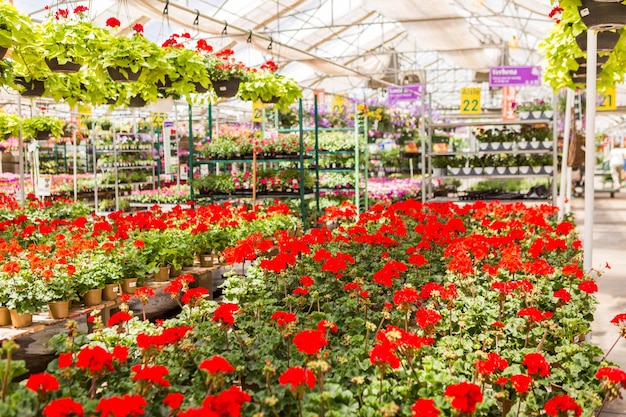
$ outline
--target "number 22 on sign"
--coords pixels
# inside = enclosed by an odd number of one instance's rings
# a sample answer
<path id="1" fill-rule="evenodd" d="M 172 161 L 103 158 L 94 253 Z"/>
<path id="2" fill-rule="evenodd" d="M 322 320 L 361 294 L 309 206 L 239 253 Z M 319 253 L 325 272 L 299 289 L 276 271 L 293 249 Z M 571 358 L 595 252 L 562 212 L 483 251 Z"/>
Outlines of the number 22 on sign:
<path id="1" fill-rule="evenodd" d="M 481 88 L 477 87 L 466 87 L 461 89 L 461 97 L 460 114 L 481 114 Z"/>

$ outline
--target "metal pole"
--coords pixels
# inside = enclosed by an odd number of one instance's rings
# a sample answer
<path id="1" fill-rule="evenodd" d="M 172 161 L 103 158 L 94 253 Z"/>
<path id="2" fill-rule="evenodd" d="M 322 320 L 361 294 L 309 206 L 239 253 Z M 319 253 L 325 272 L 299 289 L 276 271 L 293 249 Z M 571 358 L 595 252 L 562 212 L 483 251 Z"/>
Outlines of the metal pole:
<path id="1" fill-rule="evenodd" d="M 586 101 L 586 113 L 585 117 L 586 125 L 585 158 L 585 190 L 584 213 L 584 234 L 583 239 L 584 261 L 584 271 L 590 272 L 592 267 L 593 232 L 594 210 L 594 182 L 595 160 L 595 127 L 596 105 L 596 90 L 597 38 L 594 30 L 588 30 L 587 37 L 587 43 L 588 47 L 587 56 L 587 73 L 586 80 L 587 84 Z"/>
<path id="2" fill-rule="evenodd" d="M 18 145 L 18 159 L 19 157 L 18 166 L 19 176 L 20 192 L 19 199 L 21 208 L 25 206 L 25 191 L 24 168 L 24 162 L 23 141 L 22 118 L 22 110 L 21 95 L 18 95 L 19 126 Z"/>
<path id="3" fill-rule="evenodd" d="M 565 200 L 571 198 L 570 194 L 567 193 L 567 171 L 572 169 L 567 166 L 567 161 L 568 157 L 572 123 L 571 110 L 573 103 L 573 99 L 574 91 L 568 88 L 567 93 L 565 111 L 565 123 L 564 127 L 562 159 L 561 168 L 560 189 L 558 205 L 559 209 L 559 220 L 562 220 L 565 213 Z M 556 149 L 553 149 L 554 152 L 556 156 Z"/>
<path id="4" fill-rule="evenodd" d="M 190 188 L 190 200 L 192 201 L 194 200 L 193 185 L 193 156 L 194 146 L 193 142 L 192 117 L 192 107 L 190 103 L 188 106 L 188 125 L 189 123 L 188 132 L 189 149 L 188 160 L 188 171 L 187 182 Z"/>
<path id="5" fill-rule="evenodd" d="M 113 131 L 113 146 L 114 166 L 115 188 L 115 211 L 119 211 L 119 189 L 118 172 L 117 151 L 117 147 L 116 132 L 114 127 L 112 127 Z"/>
<path id="6" fill-rule="evenodd" d="M 178 114 L 177 107 L 175 104 L 174 108 L 175 122 L 175 132 L 176 130 L 175 140 L 178 147 L 179 164 L 178 165 L 178 172 L 176 176 L 177 187 L 177 191 L 181 190 L 180 189 L 180 177 L 181 169 L 180 148 L 179 135 L 178 118 Z"/>
<path id="7" fill-rule="evenodd" d="M 426 193 L 429 192 L 429 183 L 427 187 L 426 180 L 426 125 L 430 120 L 430 116 L 427 120 L 426 116 L 426 95 L 422 91 L 421 113 L 422 111 L 422 126 L 420 130 L 421 144 L 420 148 L 421 150 L 421 202 L 425 204 L 426 198 Z M 428 126 L 429 137 L 432 137 L 432 127 Z M 429 182 L 430 180 L 430 174 L 429 176 Z M 430 99 L 430 93 L 429 96 Z"/>
<path id="8" fill-rule="evenodd" d="M 361 120 L 358 111 L 358 105 L 355 101 L 354 106 L 354 121 L 355 119 L 354 127 L 355 149 L 355 173 L 354 171 L 355 179 L 355 203 L 357 216 L 361 215 L 360 214 L 360 199 L 359 174 L 360 170 L 359 165 L 360 164 L 359 157 L 359 124 Z"/>
<path id="9" fill-rule="evenodd" d="M 74 148 L 73 163 L 73 184 L 74 198 L 74 202 L 78 201 L 77 200 L 77 148 L 76 135 L 77 129 L 72 130 L 72 140 Z"/>
<path id="10" fill-rule="evenodd" d="M 300 146 L 299 153 L 299 163 L 301 184 L 300 189 L 300 196 L 301 216 L 304 230 L 308 229 L 308 225 L 306 222 L 306 215 L 304 199 L 305 198 L 304 175 L 304 144 L 303 139 L 304 135 L 303 124 L 303 106 L 302 99 L 299 99 L 299 141 Z"/>
<path id="11" fill-rule="evenodd" d="M 95 132 L 94 126 L 93 124 L 91 129 L 92 145 L 92 149 L 93 155 L 92 153 L 93 164 L 94 186 L 94 211 L 97 212 L 98 210 L 98 195 L 97 166 L 97 150 Z M 113 125 L 111 128 L 114 129 Z"/>
<path id="12" fill-rule="evenodd" d="M 365 140 L 364 157 L 364 174 L 363 172 L 364 180 L 364 211 L 367 211 L 369 209 L 368 190 L 368 172 L 369 168 L 368 166 L 369 162 L 368 143 L 367 139 L 368 131 L 368 119 L 365 115 L 364 122 L 364 126 L 363 124 L 364 129 L 363 136 Z"/>
<path id="13" fill-rule="evenodd" d="M 314 94 L 314 120 L 315 160 L 316 190 L 315 188 L 316 204 L 316 212 L 319 217 L 320 213 L 320 190 L 319 159 L 319 123 L 318 116 L 319 118 L 318 107 L 318 96 Z"/>

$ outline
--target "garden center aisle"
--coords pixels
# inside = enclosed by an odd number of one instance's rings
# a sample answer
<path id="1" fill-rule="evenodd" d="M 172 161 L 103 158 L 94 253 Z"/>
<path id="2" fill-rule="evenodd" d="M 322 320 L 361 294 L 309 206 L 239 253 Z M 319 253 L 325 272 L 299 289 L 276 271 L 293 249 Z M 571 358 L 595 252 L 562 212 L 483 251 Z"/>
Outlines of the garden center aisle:
<path id="1" fill-rule="evenodd" d="M 600 346 L 606 352 L 616 340 L 618 335 L 618 328 L 609 322 L 617 314 L 626 312 L 626 192 L 616 193 L 615 198 L 610 198 L 608 194 L 596 194 L 594 209 L 593 248 L 592 263 L 595 269 L 608 263 L 611 269 L 605 270 L 598 280 L 599 291 L 597 294 L 598 304 L 592 325 L 591 342 Z M 584 199 L 575 197 L 572 201 L 572 211 L 576 219 L 577 229 L 582 238 L 584 222 Z M 608 358 L 618 364 L 622 369 L 626 368 L 626 340 L 622 339 L 617 344 L 610 354 Z M 617 416 L 626 416 L 626 399 L 617 400 L 606 406 L 601 415 L 602 417 Z"/>

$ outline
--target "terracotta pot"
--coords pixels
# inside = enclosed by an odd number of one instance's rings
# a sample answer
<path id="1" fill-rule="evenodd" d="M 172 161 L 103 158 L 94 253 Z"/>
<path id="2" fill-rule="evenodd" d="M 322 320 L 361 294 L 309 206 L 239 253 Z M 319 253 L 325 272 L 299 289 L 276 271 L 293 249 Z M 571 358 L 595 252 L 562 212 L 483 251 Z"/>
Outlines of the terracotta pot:
<path id="1" fill-rule="evenodd" d="M 118 68 L 108 67 L 107 70 L 111 78 L 115 81 L 122 82 L 126 82 L 137 81 L 143 69 L 140 68 L 138 72 L 134 73 L 128 68 L 124 68 L 128 75 L 128 76 L 124 75 Z"/>
<path id="2" fill-rule="evenodd" d="M 205 254 L 207 253 L 199 255 L 200 265 L 202 267 L 212 267 L 213 265 L 213 254 Z"/>
<path id="3" fill-rule="evenodd" d="M 61 73 L 76 73 L 81 67 L 81 65 L 72 62 L 68 62 L 64 64 L 60 64 L 56 58 L 49 59 L 45 58 L 46 63 L 52 72 Z"/>
<path id="4" fill-rule="evenodd" d="M 122 292 L 126 294 L 134 294 L 137 284 L 138 279 L 136 278 L 123 278 L 122 281 Z"/>
<path id="5" fill-rule="evenodd" d="M 6 326 L 11 324 L 11 318 L 9 309 L 6 307 L 0 307 L 0 326 Z"/>
<path id="6" fill-rule="evenodd" d="M 117 282 L 113 284 L 105 284 L 105 288 L 104 288 L 102 296 L 103 300 L 108 301 L 112 301 L 116 300 L 120 291 L 120 286 Z"/>
<path id="7" fill-rule="evenodd" d="M 87 306 L 94 306 L 100 304 L 102 301 L 102 294 L 103 290 L 101 288 L 99 289 L 93 289 L 86 291 L 88 292 L 83 295 L 83 303 Z"/>
<path id="8" fill-rule="evenodd" d="M 69 311 L 70 301 L 55 301 L 53 302 L 48 302 L 49 314 L 51 318 L 56 319 L 63 319 L 68 317 Z"/>
<path id="9" fill-rule="evenodd" d="M 212 81 L 213 88 L 215 92 L 218 97 L 233 97 L 237 94 L 239 86 L 242 81 L 238 78 L 231 78 L 227 80 Z"/>
<path id="10" fill-rule="evenodd" d="M 32 313 L 19 313 L 15 310 L 10 310 L 11 322 L 14 328 L 20 328 L 27 327 L 32 325 Z"/>
<path id="11" fill-rule="evenodd" d="M 160 270 L 155 273 L 154 280 L 158 282 L 162 282 L 170 280 L 169 279 L 170 271 L 170 267 L 168 266 L 164 266 L 166 267 L 161 267 L 158 269 Z"/>

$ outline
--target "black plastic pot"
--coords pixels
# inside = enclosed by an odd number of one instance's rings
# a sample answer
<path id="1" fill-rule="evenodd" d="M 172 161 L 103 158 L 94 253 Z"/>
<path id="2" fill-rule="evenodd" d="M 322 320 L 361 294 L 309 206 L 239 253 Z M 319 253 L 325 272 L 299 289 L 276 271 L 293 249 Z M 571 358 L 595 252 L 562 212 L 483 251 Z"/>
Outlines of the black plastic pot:
<path id="1" fill-rule="evenodd" d="M 114 81 L 123 82 L 128 82 L 137 81 L 143 69 L 140 68 L 136 73 L 132 72 L 129 68 L 124 68 L 128 75 L 128 76 L 124 75 L 118 68 L 112 67 L 107 67 L 107 70 L 110 76 Z"/>
<path id="2" fill-rule="evenodd" d="M 57 58 L 53 58 L 51 59 L 45 59 L 46 63 L 52 72 L 61 73 L 76 73 L 81 67 L 81 65 L 72 62 L 68 62 L 64 64 L 59 64 Z"/>
<path id="3" fill-rule="evenodd" d="M 7 48 L 0 47 L 0 59 L 4 58 L 5 55 L 8 50 Z"/>
<path id="4" fill-rule="evenodd" d="M 626 23 L 626 5 L 621 4 L 621 2 L 605 2 L 590 0 L 582 0 L 582 5 L 578 9 L 582 20 L 588 28 L 598 31 L 615 30 L 623 27 Z"/>
<path id="5" fill-rule="evenodd" d="M 218 97 L 233 97 L 237 94 L 241 79 L 237 78 L 231 78 L 227 80 L 222 80 L 212 81 L 213 88 L 215 92 Z"/>
<path id="6" fill-rule="evenodd" d="M 605 64 L 608 60 L 610 56 L 604 55 L 606 56 L 597 56 L 596 59 L 597 65 L 601 65 Z M 586 67 L 587 65 L 587 59 L 585 58 L 577 58 L 576 61 L 579 65 L 579 69 L 581 67 Z"/>
<path id="7" fill-rule="evenodd" d="M 24 87 L 24 91 L 21 92 L 20 95 L 26 97 L 39 97 L 43 95 L 45 91 L 45 86 L 44 81 L 38 80 L 34 80 L 28 81 L 23 77 L 15 77 L 15 82 L 20 86 Z"/>
<path id="8" fill-rule="evenodd" d="M 620 34 L 615 32 L 606 31 L 602 31 L 597 33 L 597 52 L 608 52 L 612 51 L 615 46 L 620 38 Z M 587 32 L 584 32 L 576 37 L 576 41 L 581 50 L 585 52 L 587 51 Z"/>
<path id="9" fill-rule="evenodd" d="M 134 96 L 136 97 L 132 97 L 129 102 L 129 107 L 133 108 L 142 107 L 146 106 L 147 102 L 148 101 L 144 100 L 141 96 Z"/>

